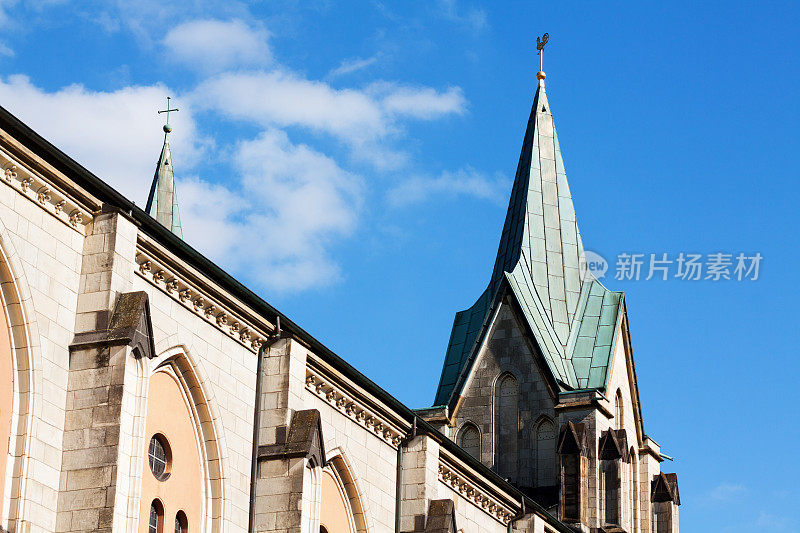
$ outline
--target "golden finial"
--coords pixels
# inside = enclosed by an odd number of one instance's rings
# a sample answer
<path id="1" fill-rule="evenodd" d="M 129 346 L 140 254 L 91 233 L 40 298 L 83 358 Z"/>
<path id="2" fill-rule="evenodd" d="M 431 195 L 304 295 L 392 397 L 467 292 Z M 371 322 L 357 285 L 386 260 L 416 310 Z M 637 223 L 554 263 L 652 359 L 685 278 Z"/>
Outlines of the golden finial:
<path id="1" fill-rule="evenodd" d="M 544 84 L 544 80 L 546 76 L 543 70 L 543 51 L 545 46 L 549 40 L 549 34 L 545 32 L 541 38 L 537 37 L 537 43 L 536 47 L 538 51 L 540 58 L 540 69 L 536 76 L 539 81 L 539 83 L 542 87 Z"/>

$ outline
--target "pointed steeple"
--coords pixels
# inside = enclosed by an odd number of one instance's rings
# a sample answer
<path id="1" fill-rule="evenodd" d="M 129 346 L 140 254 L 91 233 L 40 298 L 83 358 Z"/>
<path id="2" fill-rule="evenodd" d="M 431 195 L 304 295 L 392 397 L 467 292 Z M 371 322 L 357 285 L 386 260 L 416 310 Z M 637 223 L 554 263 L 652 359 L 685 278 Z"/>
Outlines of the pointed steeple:
<path id="1" fill-rule="evenodd" d="M 613 343 L 613 327 L 618 323 L 623 294 L 609 291 L 590 275 L 581 275 L 580 262 L 584 252 L 552 114 L 545 88 L 545 72 L 537 72 L 538 84 L 527 126 L 498 251 L 490 282 L 486 290 L 471 308 L 456 314 L 435 405 L 450 404 L 460 392 L 488 328 L 503 287 L 507 287 L 517 301 L 554 379 L 565 389 L 603 386 L 607 376 L 607 365 Z M 545 43 L 540 43 L 540 54 Z"/>
<path id="2" fill-rule="evenodd" d="M 537 75 L 539 81 L 524 140 L 490 287 L 496 288 L 506 272 L 512 273 L 518 264 L 531 279 L 551 325 L 562 345 L 567 345 L 570 324 L 575 313 L 582 284 L 579 262 L 583 249 L 553 119 L 544 84 L 545 74 L 540 71 Z"/>
<path id="3" fill-rule="evenodd" d="M 179 213 L 172 160 L 168 137 L 172 130 L 168 120 L 169 112 L 179 110 L 170 108 L 169 103 L 170 97 L 167 98 L 167 109 L 158 113 L 167 113 L 167 123 L 162 127 L 165 134 L 162 150 L 158 162 L 145 209 L 156 220 L 178 236 L 182 238 L 182 231 Z"/>

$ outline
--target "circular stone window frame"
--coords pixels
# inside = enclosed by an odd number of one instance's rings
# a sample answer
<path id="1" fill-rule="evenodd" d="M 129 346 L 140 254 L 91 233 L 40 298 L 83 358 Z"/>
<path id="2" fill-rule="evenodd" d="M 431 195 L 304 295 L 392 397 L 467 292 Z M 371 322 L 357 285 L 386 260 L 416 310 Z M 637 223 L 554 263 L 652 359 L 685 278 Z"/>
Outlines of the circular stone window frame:
<path id="1" fill-rule="evenodd" d="M 157 432 L 151 436 L 151 438 L 148 443 L 148 465 L 152 474 L 157 481 L 162 482 L 166 481 L 171 476 L 172 460 L 172 453 L 169 441 L 163 433 Z M 157 475 L 153 467 L 151 460 L 150 447 L 153 440 L 157 440 L 160 444 L 164 452 L 165 458 L 165 464 L 164 471 L 161 475 Z"/>

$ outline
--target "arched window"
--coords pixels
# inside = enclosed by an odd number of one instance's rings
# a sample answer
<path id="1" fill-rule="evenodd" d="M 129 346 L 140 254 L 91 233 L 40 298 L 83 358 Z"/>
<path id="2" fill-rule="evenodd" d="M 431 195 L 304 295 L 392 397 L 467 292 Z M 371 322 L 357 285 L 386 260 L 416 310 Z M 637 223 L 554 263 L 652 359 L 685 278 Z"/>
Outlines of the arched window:
<path id="1" fill-rule="evenodd" d="M 563 504 L 562 518 L 566 520 L 575 521 L 580 520 L 582 507 L 581 494 L 581 456 L 577 453 L 569 453 L 561 455 L 561 464 L 563 480 L 562 494 Z"/>
<path id="2" fill-rule="evenodd" d="M 536 487 L 557 486 L 556 442 L 555 425 L 551 420 L 545 418 L 540 421 L 535 430 L 536 478 Z"/>
<path id="3" fill-rule="evenodd" d="M 315 468 L 317 475 L 313 484 L 319 490 L 314 497 L 318 504 L 316 513 L 312 510 L 311 515 L 318 516 L 319 529 L 320 533 L 367 533 L 365 503 L 362 499 L 357 480 L 354 475 L 347 460 L 339 449 L 329 451 L 326 465 L 323 469 Z"/>
<path id="4" fill-rule="evenodd" d="M 150 504 L 148 526 L 148 533 L 163 533 L 164 513 L 164 508 L 162 502 L 155 498 Z"/>
<path id="5" fill-rule="evenodd" d="M 178 511 L 175 518 L 175 527 L 174 529 L 175 533 L 188 533 L 188 520 L 185 513 L 182 511 Z"/>
<path id="6" fill-rule="evenodd" d="M 4 518 L 3 513 L 4 490 L 6 483 L 6 466 L 9 454 L 9 446 L 11 438 L 12 426 L 14 379 L 13 348 L 5 306 L 0 297 L 0 348 L 0 519 Z"/>
<path id="7" fill-rule="evenodd" d="M 615 424 L 615 429 L 623 429 L 624 422 L 623 421 L 624 417 L 623 400 L 622 395 L 620 389 L 617 389 L 615 397 L 615 408 L 614 412 Z"/>
<path id="8" fill-rule="evenodd" d="M 631 524 L 631 533 L 638 533 L 639 529 L 639 504 L 638 499 L 639 495 L 638 478 L 638 459 L 635 450 L 632 446 L 630 452 L 630 485 L 629 490 L 630 494 Z"/>
<path id="9" fill-rule="evenodd" d="M 320 532 L 351 533 L 356 533 L 354 518 L 353 518 L 346 492 L 344 487 L 334 472 L 329 469 L 324 469 L 322 475 L 320 519 Z"/>
<path id="10" fill-rule="evenodd" d="M 512 375 L 506 374 L 499 379 L 496 385 L 495 396 L 495 457 L 496 471 L 503 477 L 516 481 L 518 468 L 518 433 L 519 429 L 518 406 L 518 386 L 516 378 Z"/>
<path id="11" fill-rule="evenodd" d="M 602 503 L 603 507 L 604 524 L 620 525 L 620 483 L 619 460 L 614 459 L 612 460 L 601 460 L 601 480 L 603 495 Z"/>
<path id="12" fill-rule="evenodd" d="M 147 455 L 143 468 L 141 490 L 143 506 L 150 501 L 158 501 L 161 506 L 162 525 L 158 531 L 163 531 L 163 516 L 175 517 L 174 532 L 187 531 L 189 522 L 202 525 L 204 478 L 199 439 L 199 432 L 194 421 L 191 403 L 174 368 L 168 364 L 156 371 L 151 377 L 148 389 L 146 423 Z M 149 511 L 151 518 L 148 533 L 152 533 L 152 522 L 153 510 Z M 146 517 L 144 507 L 141 513 Z"/>
<path id="13" fill-rule="evenodd" d="M 652 517 L 654 528 L 654 533 L 672 533 L 672 503 L 668 501 L 666 502 L 653 502 L 653 517 Z"/>
<path id="14" fill-rule="evenodd" d="M 458 442 L 459 446 L 472 456 L 479 460 L 480 460 L 481 445 L 479 429 L 471 423 L 466 423 L 462 428 L 459 435 Z"/>

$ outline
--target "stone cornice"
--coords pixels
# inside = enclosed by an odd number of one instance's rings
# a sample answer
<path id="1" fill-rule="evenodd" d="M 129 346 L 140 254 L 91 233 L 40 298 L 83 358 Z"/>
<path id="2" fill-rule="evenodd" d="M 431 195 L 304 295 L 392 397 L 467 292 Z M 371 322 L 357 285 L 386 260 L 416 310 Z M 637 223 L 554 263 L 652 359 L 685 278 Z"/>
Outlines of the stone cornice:
<path id="1" fill-rule="evenodd" d="M 9 186 L 19 194 L 25 197 L 49 214 L 74 230 L 84 235 L 86 231 L 86 226 L 92 219 L 91 212 L 71 197 L 65 189 L 56 185 L 41 173 L 33 169 L 33 165 L 25 165 L 4 148 L 0 148 L 0 181 Z"/>
<path id="2" fill-rule="evenodd" d="M 147 242 L 140 233 L 136 256 L 136 274 L 208 323 L 252 352 L 256 353 L 269 336 L 275 331 L 275 327 L 226 294 L 211 282 L 194 273 L 188 268 L 181 268 L 178 262 L 169 258 L 165 251 L 159 249 L 152 243 Z"/>
<path id="3" fill-rule="evenodd" d="M 471 472 L 454 457 L 450 457 L 440 449 L 438 472 L 439 481 L 450 487 L 468 501 L 503 524 L 508 524 L 517 512 L 516 506 L 511 504 L 496 492 L 491 490 L 489 483 L 478 474 Z"/>
<path id="4" fill-rule="evenodd" d="M 333 373 L 322 365 L 314 363 L 312 353 L 308 359 L 305 384 L 307 390 L 353 421 L 366 429 L 395 449 L 399 446 L 409 429 L 406 423 L 397 417 L 392 416 L 388 410 L 382 409 L 380 403 L 371 399 L 342 376 Z"/>
<path id="5" fill-rule="evenodd" d="M 613 415 L 610 410 L 601 403 L 601 401 L 596 398 L 590 398 L 569 402 L 565 402 L 559 403 L 554 406 L 554 410 L 559 411 L 592 409 L 596 409 L 608 419 L 612 419 Z"/>

